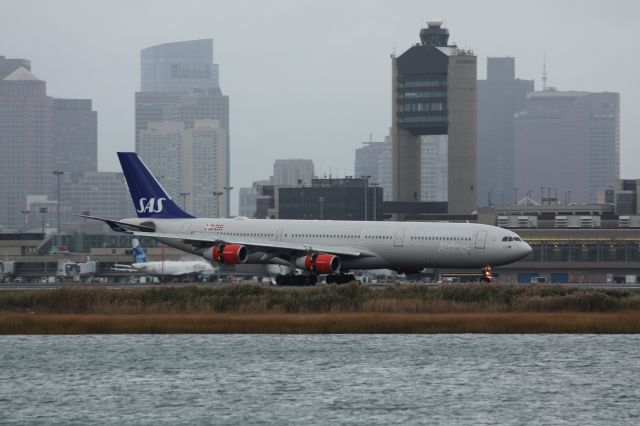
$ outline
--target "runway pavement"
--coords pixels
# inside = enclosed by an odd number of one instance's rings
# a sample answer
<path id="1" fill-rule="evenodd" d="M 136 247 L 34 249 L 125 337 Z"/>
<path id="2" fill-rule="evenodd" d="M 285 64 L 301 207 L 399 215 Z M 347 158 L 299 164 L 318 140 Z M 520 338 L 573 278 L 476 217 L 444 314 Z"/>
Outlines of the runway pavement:
<path id="1" fill-rule="evenodd" d="M 41 283 L 0 283 L 0 291 L 39 290 L 70 288 L 104 288 L 116 290 L 121 289 L 151 288 L 172 287 L 204 286 L 205 287 L 225 285 L 262 285 L 252 281 L 243 281 L 234 283 L 204 283 L 200 282 L 190 283 L 141 284 L 103 283 L 77 284 L 79 283 L 59 283 L 55 284 Z M 570 283 L 566 284 L 512 284 L 519 286 L 536 285 L 561 286 L 583 288 L 616 289 L 640 289 L 640 284 L 610 283 Z M 382 288 L 398 284 L 401 285 L 423 285 L 429 287 L 438 287 L 442 285 L 465 285 L 465 283 L 458 284 L 438 283 L 421 283 L 405 282 L 389 283 L 361 284 L 375 288 Z M 312 287 L 283 287 L 286 288 L 297 288 L 304 289 Z"/>

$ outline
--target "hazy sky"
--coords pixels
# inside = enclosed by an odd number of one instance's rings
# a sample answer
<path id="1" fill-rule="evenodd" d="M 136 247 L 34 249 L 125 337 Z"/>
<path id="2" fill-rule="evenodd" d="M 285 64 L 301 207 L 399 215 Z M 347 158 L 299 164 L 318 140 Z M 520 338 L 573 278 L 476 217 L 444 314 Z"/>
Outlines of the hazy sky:
<path id="1" fill-rule="evenodd" d="M 543 54 L 546 50 L 549 84 L 563 90 L 613 91 L 621 93 L 621 161 L 623 177 L 640 178 L 640 57 L 637 44 L 640 39 L 640 2 L 630 1 L 343 1 L 245 1 L 129 1 L 62 1 L 0 0 L 0 56 L 31 59 L 33 72 L 46 82 L 51 96 L 92 98 L 99 115 L 99 168 L 105 171 L 119 170 L 115 151 L 134 149 L 134 92 L 140 89 L 140 49 L 161 43 L 202 38 L 214 38 L 214 61 L 220 65 L 220 87 L 230 98 L 230 115 L 232 186 L 249 186 L 252 181 L 270 176 L 275 158 L 311 158 L 316 162 L 316 173 L 353 174 L 354 150 L 373 133 L 374 140 L 383 140 L 391 123 L 391 52 L 401 53 L 418 41 L 418 32 L 427 19 L 442 19 L 451 34 L 450 41 L 474 50 L 478 56 L 478 77 L 485 78 L 486 56 L 514 56 L 517 77 L 536 80 L 536 88 L 540 88 Z"/>

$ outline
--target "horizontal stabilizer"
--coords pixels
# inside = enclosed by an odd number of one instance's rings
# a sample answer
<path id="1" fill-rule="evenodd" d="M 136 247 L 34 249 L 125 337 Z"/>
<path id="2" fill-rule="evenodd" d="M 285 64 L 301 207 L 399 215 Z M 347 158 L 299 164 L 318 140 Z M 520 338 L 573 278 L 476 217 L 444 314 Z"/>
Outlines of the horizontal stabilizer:
<path id="1" fill-rule="evenodd" d="M 89 219 L 102 221 L 109 225 L 112 230 L 118 232 L 128 232 L 135 231 L 152 232 L 155 230 L 150 227 L 142 225 L 135 225 L 119 221 L 103 218 L 92 216 L 80 214 L 75 214 L 75 216 L 81 217 Z"/>

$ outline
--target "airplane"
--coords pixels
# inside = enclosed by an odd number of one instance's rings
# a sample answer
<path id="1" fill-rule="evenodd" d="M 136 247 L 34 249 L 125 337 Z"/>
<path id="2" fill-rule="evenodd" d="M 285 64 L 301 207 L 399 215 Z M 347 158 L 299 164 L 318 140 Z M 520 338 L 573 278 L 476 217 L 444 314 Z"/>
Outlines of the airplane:
<path id="1" fill-rule="evenodd" d="M 327 274 L 326 283 L 344 284 L 355 279 L 350 270 L 373 269 L 391 269 L 401 273 L 416 272 L 429 268 L 454 268 L 481 269 L 484 282 L 493 280 L 492 268 L 522 259 L 531 253 L 532 248 L 514 232 L 490 225 L 469 223 L 423 222 L 359 221 L 250 219 L 239 217 L 229 219 L 217 218 L 197 218 L 181 209 L 167 193 L 135 152 L 117 152 L 138 217 L 116 220 L 84 215 L 77 216 L 104 221 L 115 231 L 129 233 L 139 237 L 151 237 L 168 245 L 220 264 L 251 264 L 282 265 L 290 272 L 279 274 L 276 278 L 277 285 L 315 285 L 319 274 Z"/>
<path id="2" fill-rule="evenodd" d="M 111 270 L 125 272 L 141 272 L 152 275 L 182 276 L 181 275 L 204 273 L 207 274 L 213 274 L 217 271 L 210 262 L 205 260 L 181 261 L 148 261 L 144 249 L 140 244 L 138 239 L 132 238 L 133 258 L 133 262 L 131 265 L 123 264 L 115 264 Z"/>

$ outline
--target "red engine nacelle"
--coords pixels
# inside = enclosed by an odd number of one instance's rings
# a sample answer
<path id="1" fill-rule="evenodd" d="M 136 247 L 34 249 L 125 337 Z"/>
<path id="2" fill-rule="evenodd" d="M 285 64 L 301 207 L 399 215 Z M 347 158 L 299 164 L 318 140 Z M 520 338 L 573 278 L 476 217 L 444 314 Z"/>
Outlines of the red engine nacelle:
<path id="1" fill-rule="evenodd" d="M 340 269 L 341 263 L 340 258 L 337 256 L 329 254 L 321 254 L 313 253 L 313 254 L 296 259 L 296 267 L 320 274 L 328 274 L 336 272 Z"/>
<path id="2" fill-rule="evenodd" d="M 236 244 L 227 244 L 221 243 L 208 249 L 203 252 L 203 257 L 210 260 L 223 264 L 233 264 L 244 263 L 247 261 L 248 251 L 245 246 Z"/>

